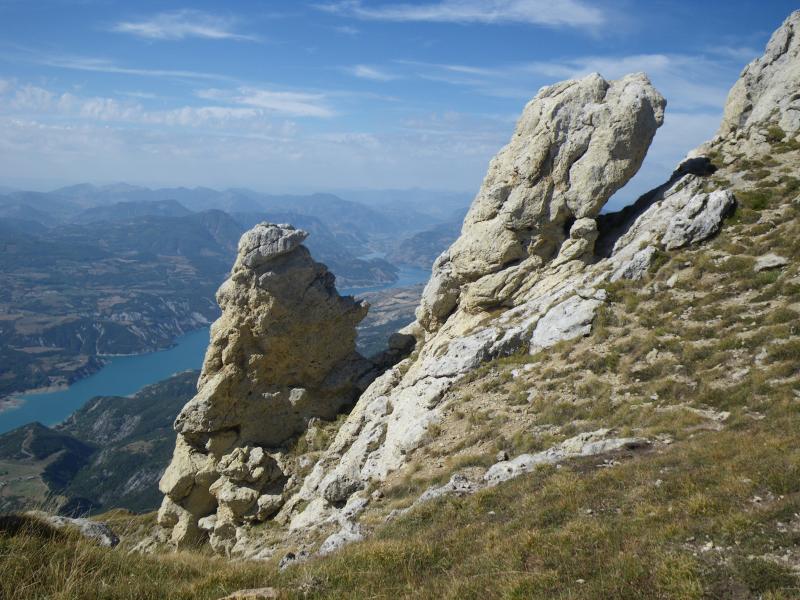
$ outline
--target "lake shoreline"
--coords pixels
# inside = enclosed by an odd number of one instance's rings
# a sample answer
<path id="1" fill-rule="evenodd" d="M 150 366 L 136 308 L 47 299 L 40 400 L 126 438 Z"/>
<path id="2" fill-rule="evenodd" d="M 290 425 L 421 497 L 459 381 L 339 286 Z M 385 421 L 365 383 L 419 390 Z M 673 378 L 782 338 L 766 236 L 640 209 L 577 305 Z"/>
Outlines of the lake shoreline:
<path id="1" fill-rule="evenodd" d="M 98 365 L 89 372 L 85 371 L 69 383 L 20 391 L 0 399 L 0 434 L 32 421 L 39 421 L 46 425 L 59 423 L 92 398 L 98 396 L 126 396 L 136 393 L 141 389 L 181 371 L 200 369 L 208 346 L 210 325 L 184 333 L 173 340 L 171 344 L 153 351 L 121 355 L 96 355 Z M 342 288 L 338 293 L 357 297 L 375 292 L 405 289 L 426 283 L 430 276 L 430 270 L 413 267 L 402 267 L 399 272 L 399 278 L 392 283 L 364 288 Z M 112 372 L 118 381 L 110 379 Z M 187 357 L 187 353 L 192 356 L 191 361 Z M 203 332 L 202 339 L 196 338 Z"/>
<path id="2" fill-rule="evenodd" d="M 210 323 L 202 327 L 183 332 L 164 346 L 147 348 L 139 352 L 114 354 L 106 353 L 91 355 L 97 361 L 93 364 L 81 368 L 81 374 L 71 379 L 66 383 L 62 383 L 18 390 L 4 396 L 0 397 L 0 413 L 17 408 L 25 402 L 25 396 L 45 394 L 66 391 L 79 382 L 91 377 L 104 369 L 112 359 L 119 358 L 143 356 L 172 349 L 177 345 L 177 340 L 184 336 L 189 335 L 197 331 L 210 327 Z"/>
<path id="3" fill-rule="evenodd" d="M 158 351 L 118 357 L 105 357 L 100 368 L 87 376 L 79 378 L 67 385 L 55 385 L 9 396 L 0 401 L 0 434 L 37 420 L 47 426 L 62 422 L 92 398 L 99 396 L 130 396 L 143 388 L 180 372 L 199 369 L 209 341 L 209 327 L 202 327 L 179 336 L 169 347 Z"/>

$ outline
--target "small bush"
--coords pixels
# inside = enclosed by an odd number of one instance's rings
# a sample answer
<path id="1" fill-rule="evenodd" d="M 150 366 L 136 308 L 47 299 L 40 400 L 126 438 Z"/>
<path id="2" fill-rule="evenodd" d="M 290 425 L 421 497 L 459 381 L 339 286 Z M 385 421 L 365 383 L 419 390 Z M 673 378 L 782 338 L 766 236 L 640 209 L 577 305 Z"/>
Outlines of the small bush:
<path id="1" fill-rule="evenodd" d="M 769 206 L 771 199 L 771 195 L 766 190 L 748 190 L 736 192 L 736 197 L 740 204 L 745 208 L 757 211 L 763 210 Z"/>
<path id="2" fill-rule="evenodd" d="M 769 143 L 776 143 L 781 142 L 785 139 L 786 135 L 785 131 L 777 124 L 769 127 L 767 130 L 766 138 Z"/>

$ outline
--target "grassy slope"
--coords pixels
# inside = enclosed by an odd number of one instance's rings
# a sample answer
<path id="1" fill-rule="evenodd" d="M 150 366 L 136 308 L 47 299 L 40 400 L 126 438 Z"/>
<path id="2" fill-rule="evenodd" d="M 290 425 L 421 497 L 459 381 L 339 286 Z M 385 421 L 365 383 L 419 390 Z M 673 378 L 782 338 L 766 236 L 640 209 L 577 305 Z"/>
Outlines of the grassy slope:
<path id="1" fill-rule="evenodd" d="M 776 158 L 743 159 L 714 176 L 718 185 L 733 185 L 741 202 L 720 236 L 707 246 L 662 255 L 645 282 L 611 286 L 612 305 L 601 315 L 591 338 L 563 344 L 544 355 L 510 357 L 485 366 L 448 395 L 448 416 L 432 434 L 435 442 L 384 487 L 386 497 L 368 518 L 375 528 L 371 538 L 333 555 L 278 572 L 274 563 L 232 563 L 200 553 L 146 556 L 97 549 L 77 541 L 48 541 L 32 535 L 0 535 L 0 596 L 20 598 L 217 598 L 234 589 L 273 585 L 290 597 L 335 598 L 766 598 L 774 600 L 800 597 L 800 396 L 800 337 L 797 330 L 800 305 L 800 207 L 796 204 L 798 148 L 789 147 Z M 447 479 L 452 471 L 489 462 L 500 448 L 514 453 L 547 447 L 575 433 L 610 426 L 620 434 L 644 435 L 655 441 L 650 451 L 579 460 L 544 469 L 466 498 L 437 500 L 383 526 L 381 517 L 392 508 L 408 505 L 425 486 Z M 770 250 L 791 259 L 786 269 L 755 274 L 753 260 Z M 117 528 L 144 528 L 146 522 L 115 515 Z M 731 415 L 720 422 L 696 411 L 728 411 Z M 520 366 L 529 363 L 534 367 L 520 376 Z"/>

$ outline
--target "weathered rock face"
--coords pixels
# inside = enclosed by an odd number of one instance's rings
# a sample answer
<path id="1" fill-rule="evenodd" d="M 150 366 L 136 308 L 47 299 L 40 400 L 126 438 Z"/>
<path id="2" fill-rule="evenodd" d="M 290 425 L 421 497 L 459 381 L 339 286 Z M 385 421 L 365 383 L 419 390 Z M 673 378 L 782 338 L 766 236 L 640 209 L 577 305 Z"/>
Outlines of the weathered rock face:
<path id="1" fill-rule="evenodd" d="M 413 453 L 437 437 L 437 423 L 454 400 L 447 394 L 459 379 L 486 361 L 516 351 L 538 352 L 590 332 L 595 315 L 607 300 L 605 283 L 622 279 L 642 279 L 659 254 L 702 243 L 715 235 L 737 200 L 713 178 L 713 158 L 729 156 L 722 147 L 765 143 L 765 130 L 774 123 L 796 136 L 798 45 L 795 33 L 800 13 L 795 13 L 773 37 L 765 57 L 754 62 L 731 93 L 721 136 L 693 152 L 664 183 L 618 214 L 599 215 L 602 205 L 635 174 L 663 117 L 664 100 L 642 74 L 607 83 L 598 75 L 545 88 L 526 108 L 512 140 L 493 161 L 456 242 L 437 261 L 417 314 L 419 320 L 403 330 L 403 348 L 416 339 L 415 353 L 373 380 L 302 482 L 292 474 L 278 446 L 304 428 L 308 417 L 335 414 L 363 367 L 357 357 L 341 346 L 339 329 L 351 328 L 362 314 L 360 308 L 329 294 L 316 295 L 311 309 L 290 303 L 310 301 L 301 281 L 318 281 L 313 261 L 299 256 L 303 234 L 262 231 L 245 237 L 232 278 L 219 292 L 225 314 L 215 329 L 198 395 L 175 423 L 180 433 L 173 464 L 161 484 L 167 495 L 160 516 L 178 542 L 207 530 L 216 549 L 229 552 L 232 542 L 244 556 L 268 556 L 270 543 L 248 535 L 238 522 L 271 518 L 286 526 L 281 535 L 305 546 L 295 557 L 308 556 L 308 539 L 324 553 L 367 535 L 369 521 L 358 522 L 372 501 L 369 489 L 409 463 Z M 546 463 L 615 449 L 643 447 L 645 440 L 612 437 L 604 430 L 584 433 L 544 452 L 503 459 L 476 481 L 455 474 L 450 482 L 421 497 L 470 493 Z M 309 315 L 326 312 L 338 325 L 305 339 Z M 775 256 L 759 261 L 755 268 L 780 268 L 786 259 Z M 272 356 L 275 346 L 287 345 L 288 355 Z M 298 329 L 277 314 L 301 319 Z"/>
<path id="2" fill-rule="evenodd" d="M 179 435 L 171 464 L 162 477 L 160 488 L 165 495 L 158 522 L 171 531 L 172 541 L 178 545 L 197 542 L 209 531 L 213 547 L 226 552 L 235 541 L 238 526 L 244 522 L 268 519 L 280 509 L 291 473 L 282 457 L 283 446 L 304 430 L 311 418 L 333 419 L 343 406 L 353 403 L 369 381 L 372 365 L 355 352 L 356 325 L 366 315 L 367 305 L 336 293 L 333 275 L 321 264 L 315 262 L 302 244 L 307 234 L 290 226 L 262 223 L 243 235 L 231 276 L 220 288 L 216 296 L 224 314 L 211 328 L 211 339 L 195 397 L 183 408 L 174 425 Z"/>
<path id="3" fill-rule="evenodd" d="M 631 178 L 639 168 L 656 131 L 663 121 L 665 101 L 643 74 L 630 75 L 617 81 L 606 82 L 600 75 L 594 74 L 580 80 L 563 82 L 543 89 L 526 107 L 511 141 L 490 163 L 489 171 L 464 223 L 461 236 L 435 263 L 432 278 L 425 290 L 417 316 L 420 323 L 429 331 L 435 331 L 455 309 L 465 294 L 464 285 L 505 269 L 510 265 L 521 264 L 516 277 L 539 268 L 559 254 L 566 261 L 592 256 L 597 230 L 594 220 L 607 200 Z M 465 299 L 472 310 L 503 303 L 514 290 L 507 278 L 489 279 Z"/>
<path id="4" fill-rule="evenodd" d="M 589 333 L 596 313 L 608 299 L 603 285 L 611 280 L 643 278 L 658 253 L 701 243 L 716 234 L 736 199 L 727 190 L 707 191 L 708 177 L 715 171 L 709 159 L 699 156 L 682 163 L 668 182 L 642 197 L 634 206 L 617 214 L 598 216 L 605 201 L 634 175 L 663 116 L 664 101 L 642 75 L 633 75 L 609 84 L 597 76 L 546 88 L 526 109 L 512 141 L 492 162 L 482 188 L 465 221 L 461 237 L 437 261 L 417 314 L 419 321 L 405 330 L 418 338 L 416 353 L 378 378 L 361 397 L 334 440 L 281 513 L 294 532 L 337 525 L 339 542 L 363 533 L 358 527 L 358 511 L 371 501 L 365 490 L 405 465 L 415 451 L 433 439 L 452 384 L 484 362 L 527 347 L 532 353 Z M 589 453 L 640 441 L 595 438 L 587 448 Z M 528 465 L 552 457 L 545 454 L 508 461 L 513 472 L 524 472 Z M 459 494 L 484 485 L 455 479 L 445 491 Z M 565 457 L 585 453 L 582 447 L 559 449 Z"/>
<path id="5" fill-rule="evenodd" d="M 772 122 L 776 123 L 786 131 L 797 131 L 800 127 L 800 10 L 792 13 L 770 39 L 764 55 L 750 63 L 744 70 L 729 94 L 719 135 L 728 136 L 737 133 L 746 133 L 750 128 Z"/>
<path id="6" fill-rule="evenodd" d="M 596 285 L 622 264 L 594 265 L 594 245 L 599 233 L 595 217 L 609 197 L 635 174 L 663 117 L 664 100 L 642 74 L 609 83 L 596 74 L 582 80 L 562 83 L 543 90 L 526 108 L 513 139 L 491 163 L 488 175 L 465 221 L 461 237 L 438 259 L 418 312 L 419 321 L 405 330 L 418 338 L 417 353 L 379 377 L 362 396 L 330 446 L 303 483 L 299 492 L 281 509 L 278 519 L 290 521 L 290 531 L 302 531 L 334 523 L 340 527 L 338 541 L 358 530 L 352 514 L 369 501 L 365 491 L 370 481 L 379 481 L 406 463 L 409 456 L 429 439 L 440 414 L 441 402 L 454 382 L 487 360 L 528 346 L 534 351 L 589 332 L 594 314 L 606 297 Z M 684 202 L 675 205 L 674 213 L 684 207 Z"/>

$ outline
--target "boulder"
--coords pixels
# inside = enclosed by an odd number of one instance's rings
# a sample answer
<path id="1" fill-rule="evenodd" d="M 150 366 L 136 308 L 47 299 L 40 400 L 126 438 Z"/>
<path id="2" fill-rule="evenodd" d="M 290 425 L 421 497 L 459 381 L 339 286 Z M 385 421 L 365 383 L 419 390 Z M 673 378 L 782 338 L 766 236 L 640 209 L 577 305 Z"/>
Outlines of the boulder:
<path id="1" fill-rule="evenodd" d="M 647 246 L 635 253 L 631 259 L 627 261 L 615 270 L 610 279 L 611 283 L 622 279 L 637 280 L 642 279 L 647 272 L 653 259 L 657 253 L 657 249 L 653 246 Z"/>
<path id="2" fill-rule="evenodd" d="M 757 259 L 754 266 L 755 271 L 758 272 L 781 268 L 788 265 L 788 259 L 773 253 L 769 253 Z"/>
<path id="3" fill-rule="evenodd" d="M 713 192 L 696 194 L 680 211 L 673 215 L 667 226 L 667 229 L 661 241 L 668 251 L 704 241 L 718 232 L 723 219 L 735 205 L 735 198 L 730 191 L 717 190 Z"/>
<path id="4" fill-rule="evenodd" d="M 363 540 L 364 536 L 360 528 L 357 524 L 349 524 L 344 526 L 338 531 L 326 538 L 320 547 L 318 553 L 321 555 L 329 554 L 349 544 Z"/>
<path id="5" fill-rule="evenodd" d="M 583 298 L 579 295 L 575 295 L 550 309 L 537 323 L 530 340 L 530 353 L 553 346 L 558 342 L 588 335 L 591 331 L 591 327 L 597 310 L 604 302 L 595 298 Z"/>
<path id="6" fill-rule="evenodd" d="M 106 523 L 85 518 L 72 518 L 56 515 L 52 515 L 38 511 L 29 511 L 29 515 L 37 518 L 51 526 L 57 529 L 67 529 L 75 531 L 85 538 L 101 546 L 113 548 L 119 544 L 119 538 Z"/>

